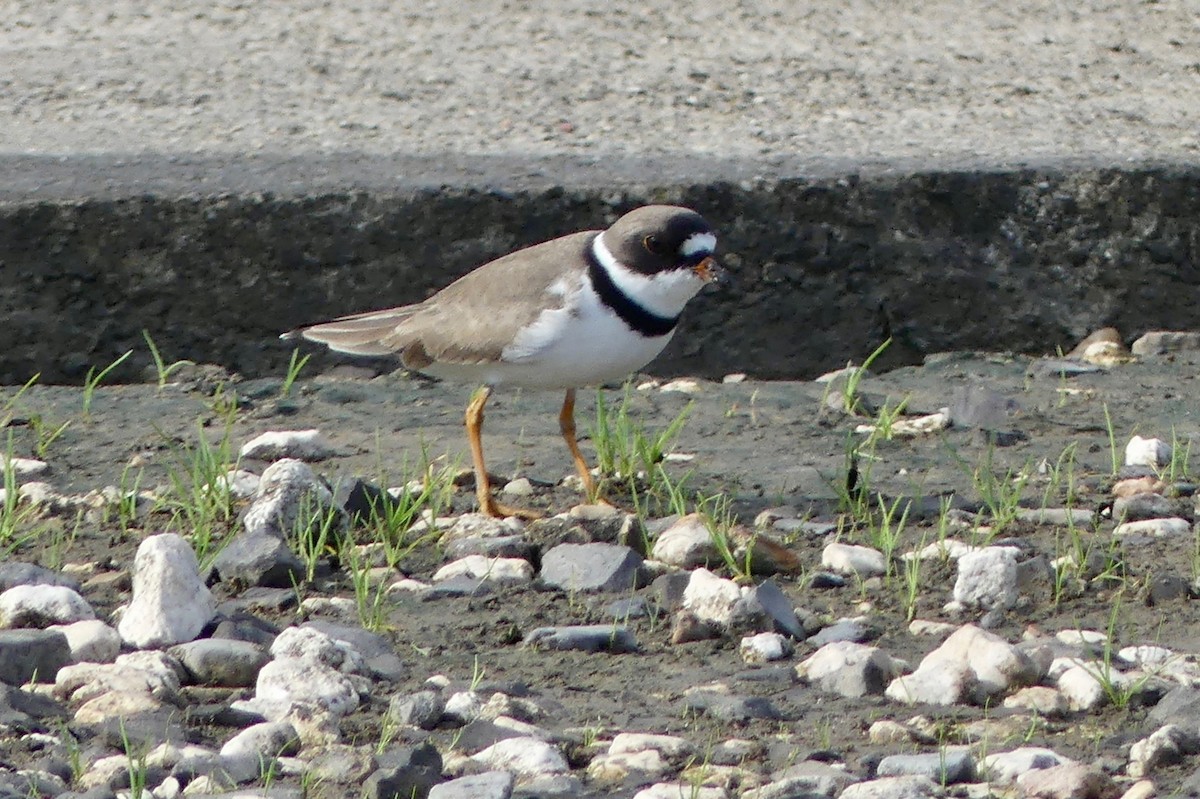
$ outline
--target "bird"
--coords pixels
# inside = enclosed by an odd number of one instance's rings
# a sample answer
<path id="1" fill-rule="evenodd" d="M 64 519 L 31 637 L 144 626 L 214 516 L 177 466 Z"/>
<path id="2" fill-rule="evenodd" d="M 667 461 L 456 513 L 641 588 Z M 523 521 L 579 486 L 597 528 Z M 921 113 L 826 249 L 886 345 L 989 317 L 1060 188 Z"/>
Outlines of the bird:
<path id="1" fill-rule="evenodd" d="M 647 205 L 628 211 L 605 230 L 585 230 L 523 248 L 479 266 L 417 304 L 351 315 L 291 330 L 280 337 L 318 342 L 337 352 L 365 356 L 398 356 L 403 367 L 426 376 L 476 385 L 465 412 L 465 424 L 473 465 L 479 512 L 495 517 L 537 518 L 537 512 L 503 505 L 492 497 L 483 454 L 482 433 L 485 406 L 495 390 L 510 387 L 565 391 L 558 426 L 590 502 L 597 499 L 596 484 L 578 445 L 574 415 L 576 390 L 619 380 L 647 365 L 671 340 L 685 305 L 705 286 L 727 280 L 726 269 L 716 260 L 717 236 L 699 212 L 679 206 Z"/>

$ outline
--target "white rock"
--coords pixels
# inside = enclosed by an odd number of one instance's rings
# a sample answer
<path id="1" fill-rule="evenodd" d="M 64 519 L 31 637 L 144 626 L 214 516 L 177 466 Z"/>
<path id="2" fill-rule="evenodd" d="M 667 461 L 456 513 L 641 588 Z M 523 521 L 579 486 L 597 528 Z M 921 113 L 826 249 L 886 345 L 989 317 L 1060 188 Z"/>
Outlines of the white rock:
<path id="1" fill-rule="evenodd" d="M 132 578 L 132 600 L 122 616 L 117 629 L 123 640 L 139 649 L 169 646 L 194 640 L 216 613 L 215 601 L 200 575 L 198 562 L 190 545 L 177 534 L 162 534 L 145 538 L 139 546 L 135 557 Z"/>
<path id="2" fill-rule="evenodd" d="M 40 460 L 17 457 L 10 458 L 0 458 L 0 476 L 5 475 L 9 466 L 11 466 L 14 476 L 19 479 L 45 475 L 49 470 L 49 464 Z"/>
<path id="3" fill-rule="evenodd" d="M 92 619 L 76 622 L 71 624 L 51 626 L 49 629 L 60 632 L 66 637 L 74 663 L 112 663 L 120 653 L 121 639 L 116 630 L 101 621 Z"/>
<path id="4" fill-rule="evenodd" d="M 270 661 L 260 671 L 257 678 L 254 706 L 260 708 L 265 717 L 273 721 L 283 720 L 297 706 L 311 706 L 337 717 L 350 712 L 358 706 L 360 698 L 354 684 L 346 675 L 314 659 L 284 658 Z"/>
<path id="5" fill-rule="evenodd" d="M 344 620 L 356 620 L 358 616 L 358 604 L 355 599 L 347 597 L 307 597 L 300 603 L 300 609 L 306 617 L 317 616 L 340 617 Z"/>
<path id="6" fill-rule="evenodd" d="M 1128 788 L 1120 797 L 1120 799 L 1152 799 L 1156 795 L 1157 789 L 1154 783 L 1149 780 L 1140 780 Z"/>
<path id="7" fill-rule="evenodd" d="M 919 417 L 903 418 L 892 422 L 886 429 L 887 434 L 892 437 L 912 437 L 942 430 L 950 425 L 950 417 L 948 413 L 940 411 Z M 874 433 L 878 429 L 876 424 L 859 424 L 855 428 L 855 433 L 866 434 Z"/>
<path id="8" fill-rule="evenodd" d="M 1071 710 L 1089 710 L 1107 702 L 1108 695 L 1100 679 L 1104 666 L 1097 662 L 1092 662 L 1086 666 L 1078 665 L 1068 669 L 1059 675 L 1056 682 L 1057 688 L 1066 697 Z M 1114 669 L 1110 669 L 1108 675 L 1114 686 L 1121 685 L 1122 675 Z"/>
<path id="9" fill-rule="evenodd" d="M 252 725 L 240 731 L 223 745 L 220 750 L 220 755 L 225 758 L 238 759 L 250 758 L 256 767 L 260 763 L 298 749 L 297 733 L 289 722 L 267 722 Z"/>
<path id="10" fill-rule="evenodd" d="M 316 461 L 330 457 L 333 453 L 333 449 L 316 428 L 296 431 L 269 431 L 260 435 L 243 445 L 240 451 L 240 458 L 267 461 L 273 461 L 285 458 L 293 458 L 304 461 Z"/>
<path id="11" fill-rule="evenodd" d="M 257 493 L 260 482 L 260 476 L 245 469 L 231 469 L 218 478 L 235 498 L 244 499 L 252 497 Z"/>
<path id="12" fill-rule="evenodd" d="M 976 676 L 967 664 L 942 661 L 919 669 L 911 674 L 895 678 L 885 690 L 885 696 L 895 701 L 911 704 L 951 705 L 970 700 L 976 695 Z"/>
<path id="13" fill-rule="evenodd" d="M 695 747 L 686 739 L 676 736 L 661 734 L 624 732 L 616 734 L 608 749 L 608 754 L 617 754 L 630 753 L 652 750 L 658 752 L 670 760 L 680 761 L 695 753 Z"/>
<path id="14" fill-rule="evenodd" d="M 952 623 L 930 620 L 914 619 L 908 626 L 909 633 L 915 636 L 919 636 L 942 637 L 950 635 L 958 627 Z"/>
<path id="15" fill-rule="evenodd" d="M 1113 535 L 1118 537 L 1129 536 L 1154 537 L 1154 538 L 1183 536 L 1190 535 L 1192 531 L 1192 524 L 1183 518 L 1169 517 L 1119 523 L 1113 530 Z"/>
<path id="16" fill-rule="evenodd" d="M 1043 671 L 1026 652 L 1010 644 L 1000 637 L 973 625 L 964 625 L 922 660 L 918 670 L 929 664 L 941 661 L 966 664 L 975 674 L 983 696 L 988 697 L 1007 692 L 1012 689 L 1036 683 L 1043 675 Z"/>
<path id="17" fill-rule="evenodd" d="M 794 647 L 790 639 L 777 633 L 767 632 L 742 638 L 739 645 L 739 652 L 742 658 L 746 663 L 753 664 L 779 660 L 790 656 L 794 651 Z"/>
<path id="18" fill-rule="evenodd" d="M 1130 440 L 1125 449 L 1125 466 L 1144 466 L 1154 468 L 1165 466 L 1170 463 L 1172 455 L 1172 448 L 1168 443 L 1156 438 L 1145 438 L 1135 435 Z"/>
<path id="19" fill-rule="evenodd" d="M 157 650 L 121 655 L 111 664 L 82 663 L 64 667 L 57 673 L 52 693 L 57 697 L 68 698 L 73 702 L 82 702 L 109 693 L 141 693 L 169 702 L 177 702 L 181 677 L 177 660 Z"/>
<path id="20" fill-rule="evenodd" d="M 1068 629 L 1058 631 L 1055 635 L 1055 639 L 1059 642 L 1074 646 L 1089 645 L 1103 645 L 1108 639 L 1107 635 L 1103 632 L 1092 630 Z"/>
<path id="21" fill-rule="evenodd" d="M 837 543 L 833 543 L 826 546 L 822 554 L 822 567 L 843 574 L 865 578 L 886 574 L 886 563 L 883 553 L 870 547 Z"/>
<path id="22" fill-rule="evenodd" d="M 108 692 L 89 700 L 76 709 L 73 719 L 82 724 L 100 724 L 112 719 L 127 718 L 140 714 L 158 711 L 164 706 L 163 702 L 148 694 L 127 692 Z"/>
<path id="23" fill-rule="evenodd" d="M 431 590 L 432 586 L 421 581 L 409 578 L 405 578 L 391 583 L 386 590 L 388 595 L 400 593 L 405 594 L 418 594 L 427 592 Z"/>
<path id="24" fill-rule="evenodd" d="M 702 566 L 719 558 L 709 529 L 700 514 L 689 514 L 680 518 L 660 534 L 654 543 L 651 553 L 653 559 L 680 568 L 689 569 Z"/>
<path id="25" fill-rule="evenodd" d="M 908 560 L 915 557 L 921 560 L 959 560 L 963 555 L 978 551 L 981 548 L 953 538 L 947 538 L 943 540 L 930 543 L 918 550 L 910 551 L 903 554 L 901 559 Z"/>
<path id="26" fill-rule="evenodd" d="M 504 485 L 502 492 L 508 496 L 519 497 L 530 497 L 533 493 L 533 486 L 530 480 L 524 477 L 520 477 L 510 481 Z"/>
<path id="27" fill-rule="evenodd" d="M 982 765 L 982 772 L 992 782 L 1007 785 L 1013 784 L 1021 774 L 1037 769 L 1044 769 L 1075 762 L 1048 749 L 1036 747 L 1022 747 L 1011 751 L 991 754 L 984 758 Z"/>
<path id="28" fill-rule="evenodd" d="M 1172 724 L 1168 724 L 1158 729 L 1147 738 L 1137 741 L 1131 746 L 1129 755 L 1130 761 L 1127 771 L 1130 777 L 1138 778 L 1146 776 L 1161 766 L 1181 762 L 1185 756 L 1194 754 L 1200 750 L 1200 736 L 1194 731 Z"/>
<path id="29" fill-rule="evenodd" d="M 270 653 L 274 659 L 299 659 L 322 664 L 336 670 L 347 671 L 358 670 L 361 664 L 361 656 L 347 642 L 335 640 L 321 631 L 311 627 L 289 627 L 282 631 L 271 644 Z"/>
<path id="30" fill-rule="evenodd" d="M 469 555 L 463 558 L 450 562 L 436 571 L 432 578 L 435 583 L 462 576 L 488 581 L 518 583 L 532 582 L 534 573 L 532 564 L 521 558 L 491 558 L 481 555 Z"/>
<path id="31" fill-rule="evenodd" d="M 524 530 L 525 524 L 516 517 L 511 517 L 499 519 L 478 513 L 466 513 L 452 519 L 442 539 L 443 546 L 449 542 L 465 538 L 488 538 L 501 537 L 519 534 Z M 444 526 L 439 522 L 438 527 Z"/>
<path id="32" fill-rule="evenodd" d="M 473 755 L 472 759 L 490 768 L 515 772 L 520 779 L 552 774 L 563 774 L 569 772 L 569 766 L 565 758 L 558 748 L 542 740 L 528 737 L 516 737 L 502 740 Z"/>
<path id="33" fill-rule="evenodd" d="M 730 795 L 726 789 L 718 786 L 699 786 L 688 783 L 673 782 L 675 783 L 657 783 L 645 788 L 633 795 L 633 799 L 729 799 Z"/>
<path id="34" fill-rule="evenodd" d="M 926 799 L 943 796 L 945 792 L 942 787 L 927 777 L 919 775 L 907 775 L 904 776 L 883 777 L 850 785 L 839 795 L 839 799 Z"/>
<path id="35" fill-rule="evenodd" d="M 697 394 L 701 389 L 700 383 L 696 380 L 691 378 L 677 378 L 666 383 L 660 386 L 659 390 L 662 392 L 672 392 L 690 394 Z"/>
<path id="36" fill-rule="evenodd" d="M 659 752 L 651 749 L 643 751 L 599 754 L 588 763 L 587 772 L 589 780 L 596 783 L 611 785 L 623 783 L 628 780 L 631 774 L 636 773 L 640 780 L 653 780 L 665 775 L 672 766 Z"/>
<path id="37" fill-rule="evenodd" d="M 801 679 L 842 695 L 855 697 L 878 692 L 891 680 L 903 672 L 903 665 L 878 648 L 850 641 L 833 641 L 823 646 L 796 667 L 797 676 Z"/>
<path id="38" fill-rule="evenodd" d="M 1031 711 L 1039 715 L 1055 717 L 1064 716 L 1070 709 L 1070 704 L 1066 696 L 1056 689 L 1044 686 L 1031 686 L 1019 690 L 1003 700 L 1002 706 L 1005 708 Z"/>
<path id="39" fill-rule="evenodd" d="M 485 703 L 478 693 L 471 691 L 461 691 L 453 694 L 446 700 L 443 717 L 465 724 L 475 720 L 481 716 Z"/>
<path id="40" fill-rule="evenodd" d="M 42 585 L 16 585 L 0 594 L 0 628 L 31 627 L 43 628 L 52 625 L 71 624 L 75 622 L 94 619 L 95 614 L 89 603 L 75 591 L 65 586 Z"/>
<path id="41" fill-rule="evenodd" d="M 987 609 L 1012 607 L 1018 599 L 1018 584 L 1017 549 L 1010 547 L 986 547 L 980 550 L 963 555 L 958 560 L 958 572 L 953 591 L 954 600 L 968 606 Z"/>
<path id="42" fill-rule="evenodd" d="M 1139 645 L 1125 647 L 1119 650 L 1118 656 L 1124 661 L 1143 668 L 1167 665 L 1178 657 L 1172 650 L 1164 647 L 1152 645 Z"/>
<path id="43" fill-rule="evenodd" d="M 692 570 L 687 586 L 684 590 L 682 604 L 683 608 L 692 612 L 700 620 L 726 626 L 760 612 L 761 608 L 753 598 L 750 589 L 718 576 L 703 568 Z"/>

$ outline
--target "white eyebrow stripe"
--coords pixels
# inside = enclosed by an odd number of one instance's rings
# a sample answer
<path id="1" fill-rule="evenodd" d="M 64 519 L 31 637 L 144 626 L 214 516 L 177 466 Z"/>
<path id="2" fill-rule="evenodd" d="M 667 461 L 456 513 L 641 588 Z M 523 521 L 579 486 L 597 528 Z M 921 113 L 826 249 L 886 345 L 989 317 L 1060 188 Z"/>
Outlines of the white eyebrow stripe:
<path id="1" fill-rule="evenodd" d="M 710 254 L 715 252 L 717 241 L 716 236 L 711 233 L 695 233 L 688 237 L 681 246 L 679 251 L 682 256 L 687 257 L 691 257 L 699 253 L 703 253 Z"/>

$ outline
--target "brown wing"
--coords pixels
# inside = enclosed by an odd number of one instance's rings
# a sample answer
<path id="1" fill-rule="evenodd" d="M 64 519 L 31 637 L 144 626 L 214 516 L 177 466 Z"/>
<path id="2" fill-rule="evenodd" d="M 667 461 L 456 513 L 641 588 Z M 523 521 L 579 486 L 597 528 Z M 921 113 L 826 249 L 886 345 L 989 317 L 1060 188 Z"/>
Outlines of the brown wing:
<path id="1" fill-rule="evenodd" d="M 561 280 L 580 280 L 586 268 L 586 249 L 596 232 L 585 231 L 533 246 L 488 263 L 472 271 L 422 303 L 344 317 L 284 334 L 327 344 L 331 349 L 357 355 L 380 355 L 399 354 L 407 367 L 419 369 L 432 363 L 476 364 L 499 360 L 504 347 L 551 303 L 562 301 L 550 290 Z"/>

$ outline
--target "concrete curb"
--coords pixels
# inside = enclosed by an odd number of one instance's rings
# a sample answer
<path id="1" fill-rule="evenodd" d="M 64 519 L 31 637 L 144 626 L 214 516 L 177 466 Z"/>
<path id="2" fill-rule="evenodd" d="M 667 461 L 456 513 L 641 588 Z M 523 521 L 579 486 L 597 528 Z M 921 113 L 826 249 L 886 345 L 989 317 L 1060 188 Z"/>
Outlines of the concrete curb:
<path id="1" fill-rule="evenodd" d="M 717 228 L 737 285 L 693 303 L 675 340 L 651 371 L 715 376 L 739 370 L 760 377 L 805 377 L 864 356 L 889 334 L 895 341 L 884 366 L 909 363 L 938 350 L 979 348 L 1039 352 L 1069 347 L 1097 326 L 1114 325 L 1131 338 L 1149 329 L 1195 327 L 1194 297 L 1200 249 L 1200 165 L 1144 164 L 1113 166 L 1065 163 L 1033 167 L 946 165 L 930 168 L 882 164 L 852 171 L 839 164 L 746 163 L 646 160 L 393 159 L 349 156 L 333 159 L 7 158 L 0 165 L 0 311 L 8 335 L 0 354 L 0 383 L 20 383 L 39 371 L 44 381 L 79 382 L 91 365 L 104 366 L 129 348 L 136 351 L 113 379 L 139 379 L 151 360 L 140 331 L 147 329 L 166 358 L 219 363 L 249 376 L 281 372 L 292 349 L 275 335 L 300 323 L 423 298 L 458 274 L 512 249 L 576 229 L 599 227 L 630 207 L 647 202 L 674 202 L 698 208 Z"/>

